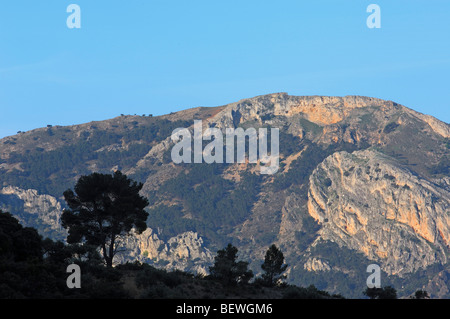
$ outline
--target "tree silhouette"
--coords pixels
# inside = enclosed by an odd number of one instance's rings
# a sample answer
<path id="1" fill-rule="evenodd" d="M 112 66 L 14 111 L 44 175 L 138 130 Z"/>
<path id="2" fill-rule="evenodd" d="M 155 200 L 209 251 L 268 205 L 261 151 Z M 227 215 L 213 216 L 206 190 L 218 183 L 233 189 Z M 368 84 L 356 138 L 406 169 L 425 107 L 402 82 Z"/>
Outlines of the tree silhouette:
<path id="1" fill-rule="evenodd" d="M 264 262 L 261 266 L 264 272 L 262 276 L 263 282 L 268 286 L 272 287 L 280 283 L 287 276 L 281 275 L 286 269 L 288 265 L 283 265 L 284 261 L 284 256 L 282 252 L 274 244 L 269 247 L 266 253 Z"/>
<path id="2" fill-rule="evenodd" d="M 250 270 L 248 270 L 248 262 L 240 261 L 236 261 L 238 249 L 231 244 L 228 244 L 226 248 L 218 251 L 214 262 L 214 266 L 210 267 L 210 271 L 211 277 L 220 281 L 229 287 L 238 283 L 248 283 L 253 276 L 253 272 Z"/>
<path id="3" fill-rule="evenodd" d="M 69 230 L 67 242 L 71 244 L 83 243 L 101 248 L 104 261 L 108 267 L 112 267 L 114 257 L 120 244 L 119 239 L 130 232 L 133 226 L 137 233 L 141 233 L 147 228 L 146 221 L 148 214 L 144 209 L 148 204 L 148 200 L 140 196 L 139 192 L 143 186 L 142 182 L 138 184 L 117 170 L 113 175 L 94 173 L 90 175 L 80 177 L 74 188 L 75 192 L 69 189 L 63 193 L 70 210 L 65 210 L 61 217 L 63 227 Z"/>
<path id="4" fill-rule="evenodd" d="M 397 294 L 396 289 L 390 286 L 385 286 L 387 287 L 379 288 L 366 288 L 366 289 L 363 293 L 371 299 L 397 299 Z"/>
<path id="5" fill-rule="evenodd" d="M 429 293 L 425 290 L 420 289 L 416 291 L 413 297 L 410 298 L 414 299 L 428 299 L 431 297 L 427 294 Z"/>
<path id="6" fill-rule="evenodd" d="M 35 229 L 30 227 L 23 227 L 15 217 L 8 212 L 4 212 L 0 209 L 0 260 L 9 260 L 15 262 L 20 262 L 30 260 L 35 260 L 42 261 L 42 242 L 41 237 Z"/>

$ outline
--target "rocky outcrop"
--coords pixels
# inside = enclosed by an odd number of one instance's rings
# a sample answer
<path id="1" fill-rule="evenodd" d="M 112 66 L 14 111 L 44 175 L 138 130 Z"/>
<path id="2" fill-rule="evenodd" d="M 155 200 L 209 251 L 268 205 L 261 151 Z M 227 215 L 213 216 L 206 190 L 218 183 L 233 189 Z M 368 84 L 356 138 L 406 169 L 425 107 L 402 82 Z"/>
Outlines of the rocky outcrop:
<path id="1" fill-rule="evenodd" d="M 37 216 L 36 221 L 46 224 L 52 229 L 61 231 L 60 218 L 62 211 L 61 203 L 54 197 L 49 195 L 41 195 L 35 190 L 31 189 L 25 190 L 11 185 L 0 190 L 0 194 L 9 196 L 13 199 L 10 200 L 19 200 L 22 204 L 19 210 L 29 214 L 35 215 Z M 8 203 L 0 203 L 0 205 L 6 204 Z M 20 220 L 22 216 L 18 216 Z"/>
<path id="2" fill-rule="evenodd" d="M 121 263 L 127 260 L 133 261 L 138 260 L 144 262 L 161 264 L 167 269 L 177 269 L 185 271 L 188 270 L 203 274 L 207 273 L 206 265 L 210 264 L 213 259 L 213 255 L 205 246 L 202 238 L 198 236 L 198 233 L 190 231 L 181 233 L 176 236 L 172 237 L 165 241 L 159 238 L 158 235 L 152 228 L 148 228 L 141 234 L 133 234 L 125 239 L 123 243 L 125 251 L 117 256 L 115 260 L 116 263 Z"/>
<path id="3" fill-rule="evenodd" d="M 437 119 L 432 116 L 423 114 L 415 111 L 413 110 L 407 109 L 408 112 L 419 118 L 428 124 L 433 131 L 445 138 L 450 138 L 450 126 L 447 124 Z"/>
<path id="4" fill-rule="evenodd" d="M 320 238 L 334 241 L 343 246 L 363 252 L 368 258 L 380 262 L 383 266 L 383 270 L 389 274 L 406 274 L 435 263 L 446 263 L 450 245 L 450 192 L 397 165 L 388 157 L 372 150 L 351 153 L 341 152 L 333 154 L 318 166 L 310 177 L 310 186 L 308 194 L 308 213 L 323 226 L 320 232 Z"/>
<path id="5" fill-rule="evenodd" d="M 359 96 L 336 97 L 332 96 L 290 96 L 286 93 L 276 93 L 243 100 L 228 105 L 217 114 L 209 119 L 209 122 L 215 122 L 217 127 L 232 127 L 244 122 L 251 121 L 255 121 L 260 123 L 270 121 L 274 117 L 292 117 L 299 114 L 309 121 L 321 125 L 330 125 L 341 121 L 347 116 L 356 108 L 362 108 L 375 105 L 389 107 L 393 107 L 395 103 L 374 98 Z"/>
<path id="6" fill-rule="evenodd" d="M 285 134 L 286 145 L 280 145 L 280 170 L 272 176 L 264 176 L 246 216 L 234 224 L 207 230 L 227 236 L 238 245 L 240 257 L 251 262 L 253 270 L 260 271 L 260 263 L 268 246 L 274 242 L 284 252 L 292 278 L 300 278 L 303 271 L 352 272 L 351 266 L 342 267 L 313 248 L 321 241 L 332 241 L 343 247 L 358 251 L 381 266 L 385 272 L 402 276 L 431 265 L 448 263 L 450 236 L 449 228 L 450 184 L 448 169 L 450 126 L 430 116 L 419 113 L 391 101 L 359 96 L 291 96 L 285 93 L 276 93 L 251 98 L 213 108 L 196 108 L 155 117 L 125 115 L 109 120 L 65 127 L 43 128 L 0 139 L 0 186 L 0 208 L 11 207 L 10 211 L 23 221 L 27 219 L 44 233 L 50 228 L 58 231 L 61 206 L 56 198 L 31 190 L 25 190 L 10 185 L 38 185 L 71 178 L 70 185 L 74 185 L 79 173 L 119 169 L 132 178 L 143 182 L 142 195 L 150 199 L 150 205 L 181 205 L 187 216 L 194 216 L 195 212 L 180 198 L 160 188 L 165 182 L 188 170 L 191 166 L 174 164 L 168 157 L 173 143 L 170 136 L 160 136 L 146 149 L 148 153 L 128 157 L 116 156 L 106 167 L 102 162 L 102 156 L 94 156 L 88 162 L 74 158 L 74 170 L 68 174 L 66 170 L 51 170 L 52 163 L 45 162 L 50 169 L 43 180 L 26 179 L 36 174 L 26 166 L 23 155 L 41 154 L 64 147 L 79 147 L 81 143 L 89 143 L 97 134 L 119 138 L 97 140 L 95 150 L 99 155 L 128 150 L 130 146 L 142 143 L 141 132 L 161 120 L 202 120 L 203 126 L 221 128 L 270 126 Z M 169 268 L 204 272 L 213 259 L 210 249 L 218 244 L 212 236 L 203 238 L 194 232 L 183 232 L 169 239 L 155 226 L 141 234 L 127 237 L 124 241 L 125 251 L 117 256 L 116 262 L 140 260 Z M 258 164 L 236 163 L 226 167 L 221 177 L 232 182 L 229 191 L 235 190 L 247 173 L 260 173 Z M 317 163 L 336 150 L 362 150 L 370 147 L 377 148 L 352 153 L 340 152 L 331 155 L 320 164 L 309 178 L 300 171 L 302 162 Z M 437 271 L 426 277 L 438 283 L 448 282 L 448 276 L 437 276 Z M 436 294 L 449 296 L 448 290 L 434 288 Z M 201 224 L 212 225 L 202 216 L 195 216 Z M 311 222 L 311 215 L 321 227 Z"/>
<path id="7" fill-rule="evenodd" d="M 304 269 L 311 271 L 317 272 L 318 271 L 330 271 L 331 269 L 330 265 L 325 261 L 322 260 L 318 258 L 312 257 L 313 258 L 309 258 L 304 265 Z"/>

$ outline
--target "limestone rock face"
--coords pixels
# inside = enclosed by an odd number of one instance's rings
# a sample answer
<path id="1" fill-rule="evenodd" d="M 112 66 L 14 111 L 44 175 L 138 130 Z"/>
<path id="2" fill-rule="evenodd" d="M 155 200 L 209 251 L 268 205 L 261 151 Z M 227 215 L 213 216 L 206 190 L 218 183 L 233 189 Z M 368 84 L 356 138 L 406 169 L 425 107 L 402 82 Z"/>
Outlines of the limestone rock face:
<path id="1" fill-rule="evenodd" d="M 328 263 L 317 258 L 309 258 L 304 265 L 304 269 L 305 269 L 309 271 L 329 271 L 332 269 L 331 268 Z"/>
<path id="2" fill-rule="evenodd" d="M 35 189 L 29 189 L 25 190 L 14 186 L 7 186 L 0 190 L 0 194 L 8 197 L 9 201 L 18 202 L 21 210 L 26 213 L 36 215 L 36 220 L 48 225 L 52 229 L 61 231 L 60 218 L 62 211 L 61 203 L 54 197 L 49 195 L 40 195 Z"/>
<path id="3" fill-rule="evenodd" d="M 342 152 L 334 153 L 318 166 L 310 177 L 310 185 L 308 193 L 308 213 L 323 226 L 320 232 L 320 238 L 333 241 L 343 246 L 361 251 L 370 259 L 380 262 L 384 271 L 390 274 L 405 274 L 435 263 L 446 263 L 450 245 L 450 192 L 397 165 L 386 156 L 372 150 L 366 150 L 352 153 Z"/>
<path id="4" fill-rule="evenodd" d="M 328 290 L 337 289 L 343 281 L 358 283 L 367 261 L 378 263 L 384 272 L 415 280 L 427 278 L 429 293 L 449 298 L 450 188 L 450 125 L 391 101 L 361 96 L 291 96 L 284 92 L 253 97 L 217 107 L 200 107 L 154 117 L 125 115 L 108 120 L 64 127 L 57 126 L 42 128 L 0 139 L 0 208 L 12 212 L 25 226 L 36 226 L 43 235 L 58 235 L 58 240 L 66 237 L 59 220 L 64 202 L 60 199 L 64 190 L 73 187 L 81 174 L 120 170 L 131 178 L 143 183 L 142 196 L 149 198 L 149 210 L 158 206 L 180 206 L 184 220 L 173 220 L 184 228 L 170 239 L 165 228 L 170 222 L 170 215 L 161 225 L 154 221 L 144 233 L 123 238 L 124 252 L 117 256 L 115 263 L 138 260 L 166 268 L 206 272 L 224 238 L 236 243 L 241 259 L 248 261 L 257 276 L 267 247 L 275 243 L 286 256 L 288 279 L 295 284 L 303 285 L 302 279 L 315 277 L 308 272 L 328 272 L 339 275 L 330 276 Z M 260 174 L 259 164 L 237 163 L 228 165 L 214 176 L 194 175 L 196 182 L 181 181 L 179 192 L 165 189 L 164 184 L 187 172 L 196 164 L 177 165 L 170 159 L 172 122 L 179 120 L 186 126 L 194 120 L 202 120 L 203 128 L 216 127 L 224 133 L 227 128 L 280 128 L 280 166 L 276 174 L 261 177 L 255 186 L 258 194 L 249 194 L 247 210 L 237 218 L 231 218 L 219 225 L 214 222 L 216 208 L 203 203 L 197 208 L 180 196 L 184 189 L 204 191 L 212 185 L 233 194 L 248 181 L 248 173 Z M 69 158 L 57 154 L 78 154 L 81 148 L 95 154 Z M 336 247 L 335 243 L 341 246 L 336 254 L 330 253 L 328 247 Z M 44 165 L 30 165 L 37 160 Z"/>
<path id="5" fill-rule="evenodd" d="M 337 123 L 350 113 L 352 109 L 369 106 L 375 104 L 388 104 L 393 102 L 387 102 L 379 99 L 355 96 L 343 97 L 311 96 L 290 96 L 285 93 L 276 93 L 243 100 L 230 104 L 209 120 L 216 122 L 218 127 L 232 127 L 240 123 L 251 120 L 255 120 L 260 122 L 265 121 L 266 116 L 285 116 L 290 117 L 297 114 L 301 114 L 306 117 L 309 121 L 319 124 L 325 125 Z"/>
<path id="6" fill-rule="evenodd" d="M 147 228 L 143 233 L 139 234 L 134 233 L 124 241 L 125 252 L 116 256 L 115 263 L 121 263 L 127 260 L 133 261 L 138 260 L 144 262 L 150 262 L 157 263 L 162 261 L 164 268 L 169 269 L 190 270 L 198 273 L 207 274 L 206 265 L 212 262 L 213 258 L 212 254 L 204 245 L 203 239 L 195 232 L 190 231 L 178 234 L 177 236 L 172 237 L 165 241 L 159 238 L 158 234 L 151 228 Z"/>

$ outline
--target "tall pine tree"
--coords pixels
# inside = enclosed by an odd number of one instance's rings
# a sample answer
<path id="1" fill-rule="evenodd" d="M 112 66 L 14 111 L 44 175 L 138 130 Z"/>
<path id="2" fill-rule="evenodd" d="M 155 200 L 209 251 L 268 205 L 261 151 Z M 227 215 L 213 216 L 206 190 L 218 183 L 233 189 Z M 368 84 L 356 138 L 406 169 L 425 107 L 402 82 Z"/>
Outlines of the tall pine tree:
<path id="1" fill-rule="evenodd" d="M 265 285 L 271 287 L 281 284 L 282 280 L 286 278 L 286 276 L 281 274 L 287 269 L 287 265 L 283 265 L 284 261 L 284 256 L 282 252 L 274 245 L 270 246 L 266 253 L 264 262 L 261 266 L 264 272 L 262 276 L 263 281 Z"/>

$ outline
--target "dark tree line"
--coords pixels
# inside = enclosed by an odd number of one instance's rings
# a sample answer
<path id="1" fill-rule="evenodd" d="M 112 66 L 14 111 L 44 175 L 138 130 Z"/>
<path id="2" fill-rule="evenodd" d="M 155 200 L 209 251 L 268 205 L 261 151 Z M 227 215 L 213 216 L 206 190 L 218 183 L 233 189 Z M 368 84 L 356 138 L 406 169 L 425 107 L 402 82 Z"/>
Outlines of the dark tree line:
<path id="1" fill-rule="evenodd" d="M 237 261 L 237 257 L 238 249 L 231 244 L 228 244 L 225 248 L 218 251 L 214 261 L 214 265 L 210 269 L 210 276 L 222 282 L 227 286 L 233 286 L 239 284 L 248 284 L 249 282 L 254 276 L 253 272 L 248 269 L 248 262 L 244 261 Z M 263 273 L 261 277 L 256 279 L 256 283 L 269 287 L 279 286 L 283 285 L 283 280 L 287 277 L 281 274 L 286 270 L 287 266 L 284 263 L 284 257 L 282 252 L 274 245 L 271 245 L 267 251 L 265 257 L 264 262 L 261 266 Z"/>
<path id="2" fill-rule="evenodd" d="M 154 281 L 145 279 L 146 274 L 163 282 L 166 286 L 175 287 L 193 276 L 188 274 L 173 273 L 173 275 L 141 265 L 121 266 L 113 267 L 113 260 L 119 246 L 119 238 L 130 233 L 131 229 L 141 232 L 146 229 L 147 212 L 143 211 L 149 201 L 138 194 L 143 185 L 133 181 L 119 171 L 111 175 L 94 173 L 80 178 L 73 189 L 63 193 L 70 209 L 65 211 L 62 216 L 63 226 L 68 229 L 67 244 L 49 239 L 43 239 L 34 228 L 24 227 L 9 213 L 0 212 L 0 298 L 125 298 L 130 297 L 120 280 L 126 271 L 143 269 L 143 273 L 137 276 L 136 280 L 147 288 Z M 262 286 L 277 289 L 287 289 L 284 295 L 288 298 L 338 298 L 312 286 L 305 288 L 287 285 L 284 281 L 287 266 L 284 262 L 284 255 L 278 247 L 271 245 L 266 252 L 264 260 L 261 266 L 262 275 L 250 282 L 254 277 L 253 271 L 248 268 L 249 263 L 238 259 L 238 249 L 229 243 L 225 248 L 218 251 L 207 278 L 224 286 L 238 290 L 243 287 Z M 66 267 L 74 262 L 83 268 L 83 283 L 81 289 L 69 289 L 66 284 Z M 389 287 L 368 289 L 363 294 L 372 299 L 397 299 L 395 288 Z M 417 291 L 414 298 L 419 299 L 429 298 L 426 291 Z M 146 296 L 162 295 L 157 291 L 151 291 Z"/>

